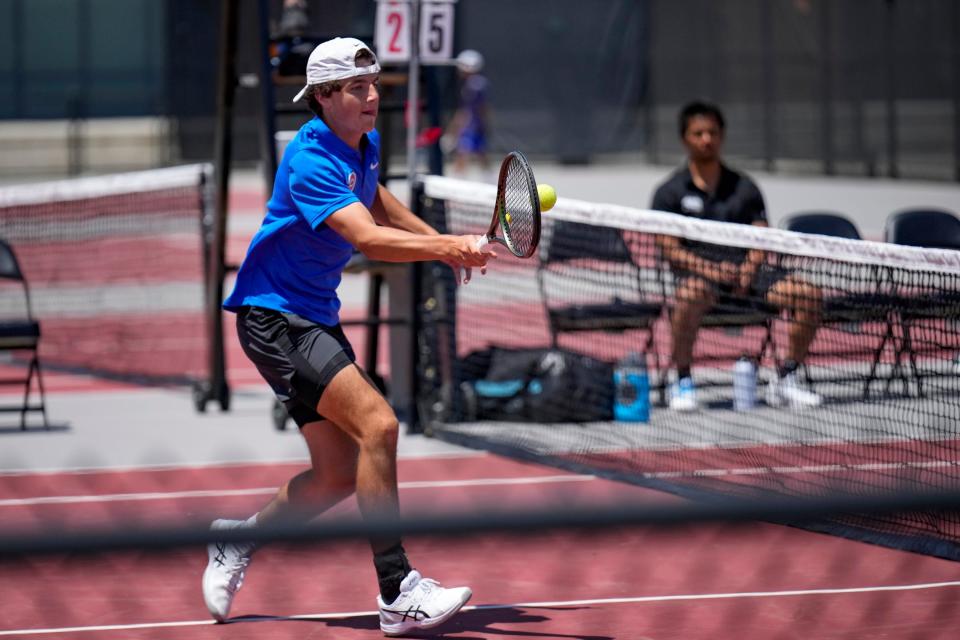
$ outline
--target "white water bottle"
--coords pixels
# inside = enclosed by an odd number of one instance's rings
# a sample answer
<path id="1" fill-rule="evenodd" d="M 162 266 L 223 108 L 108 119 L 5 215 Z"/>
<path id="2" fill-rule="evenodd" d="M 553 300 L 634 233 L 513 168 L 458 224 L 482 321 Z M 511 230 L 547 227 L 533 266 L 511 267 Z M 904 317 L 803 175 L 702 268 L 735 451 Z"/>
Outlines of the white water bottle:
<path id="1" fill-rule="evenodd" d="M 749 410 L 755 407 L 756 401 L 757 369 L 753 361 L 744 354 L 736 362 L 734 368 L 734 410 L 741 411 Z"/>

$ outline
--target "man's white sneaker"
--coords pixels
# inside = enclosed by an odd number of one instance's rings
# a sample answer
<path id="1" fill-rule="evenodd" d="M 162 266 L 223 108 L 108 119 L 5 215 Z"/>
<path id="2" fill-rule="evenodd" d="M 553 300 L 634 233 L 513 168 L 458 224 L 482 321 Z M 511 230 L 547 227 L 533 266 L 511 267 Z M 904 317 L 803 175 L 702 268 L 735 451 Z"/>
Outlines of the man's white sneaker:
<path id="1" fill-rule="evenodd" d="M 698 406 L 695 386 L 691 377 L 683 377 L 671 385 L 669 404 L 670 409 L 677 411 L 692 411 L 696 410 Z"/>
<path id="2" fill-rule="evenodd" d="M 235 595 L 242 585 L 246 569 L 249 565 L 255 545 L 251 543 L 216 542 L 208 545 L 208 564 L 203 574 L 202 585 L 203 596 L 208 610 L 215 619 L 221 622 L 227 618 Z M 247 521 L 218 519 L 211 524 L 211 531 L 226 530 L 248 526 Z"/>
<path id="3" fill-rule="evenodd" d="M 418 571 L 412 570 L 401 583 L 399 595 L 393 603 L 387 605 L 378 594 L 377 599 L 381 629 L 385 635 L 399 635 L 412 631 L 431 628 L 442 623 L 454 615 L 472 597 L 472 591 L 467 587 L 445 588 L 432 579 L 422 577 Z"/>
<path id="4" fill-rule="evenodd" d="M 791 372 L 782 378 L 776 375 L 769 382 L 766 393 L 766 402 L 769 406 L 776 407 L 787 405 L 794 409 L 799 409 L 816 407 L 822 404 L 821 396 L 802 387 L 795 372 Z"/>

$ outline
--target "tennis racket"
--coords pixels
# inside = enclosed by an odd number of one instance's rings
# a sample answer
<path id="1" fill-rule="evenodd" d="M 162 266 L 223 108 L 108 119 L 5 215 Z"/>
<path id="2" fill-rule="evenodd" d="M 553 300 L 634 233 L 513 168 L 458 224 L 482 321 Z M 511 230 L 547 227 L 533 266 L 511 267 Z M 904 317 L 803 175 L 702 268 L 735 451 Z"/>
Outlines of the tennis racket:
<path id="1" fill-rule="evenodd" d="M 541 231 L 541 212 L 537 186 L 532 170 L 522 153 L 514 151 L 508 154 L 501 163 L 495 206 L 491 223 L 487 232 L 478 242 L 478 248 L 482 250 L 488 243 L 497 243 L 507 247 L 512 254 L 521 258 L 529 258 L 534 254 L 539 242 Z"/>

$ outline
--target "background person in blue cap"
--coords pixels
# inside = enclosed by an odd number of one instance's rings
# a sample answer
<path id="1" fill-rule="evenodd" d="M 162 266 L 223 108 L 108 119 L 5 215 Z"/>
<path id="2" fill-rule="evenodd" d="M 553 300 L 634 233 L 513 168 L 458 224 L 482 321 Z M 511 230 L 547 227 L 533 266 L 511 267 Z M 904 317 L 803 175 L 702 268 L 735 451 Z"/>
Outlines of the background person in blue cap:
<path id="1" fill-rule="evenodd" d="M 442 140 L 445 151 L 454 153 L 454 173 L 463 174 L 471 160 L 476 161 L 482 172 L 488 172 L 490 165 L 487 153 L 489 133 L 489 82 L 485 76 L 481 74 L 484 64 L 484 57 L 477 51 L 469 49 L 463 51 L 457 56 L 456 63 L 461 81 L 461 85 L 457 109 Z"/>
<path id="2" fill-rule="evenodd" d="M 375 125 L 379 104 L 377 59 L 368 47 L 354 38 L 337 38 L 318 45 L 307 61 L 307 84 L 293 100 L 306 99 L 316 117 L 304 124 L 285 150 L 264 219 L 237 274 L 236 285 L 223 307 L 236 313 L 240 344 L 301 429 L 311 456 L 311 468 L 291 479 L 265 508 L 247 520 L 215 520 L 214 530 L 256 526 L 273 520 L 317 515 L 355 492 L 364 517 L 395 518 L 399 513 L 396 467 L 398 421 L 392 409 L 360 367 L 339 324 L 337 287 L 344 267 L 356 248 L 372 260 L 396 262 L 442 260 L 459 273 L 460 268 L 485 270 L 486 261 L 496 255 L 479 251 L 476 236 L 439 235 L 378 183 L 380 144 Z M 469 587 L 444 588 L 411 568 L 399 538 L 370 540 L 380 592 L 378 599 L 381 628 L 388 636 L 433 627 L 455 614 L 472 595 Z M 254 551 L 252 544 L 217 543 L 209 545 L 202 590 L 209 610 L 218 621 L 226 618 Z"/>

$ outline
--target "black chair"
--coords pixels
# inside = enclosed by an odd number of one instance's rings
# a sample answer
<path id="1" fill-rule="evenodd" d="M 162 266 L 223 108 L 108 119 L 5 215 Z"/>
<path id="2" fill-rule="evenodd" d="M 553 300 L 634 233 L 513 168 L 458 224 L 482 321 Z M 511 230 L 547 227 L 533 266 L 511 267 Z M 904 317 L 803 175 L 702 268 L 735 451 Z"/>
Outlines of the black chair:
<path id="1" fill-rule="evenodd" d="M 841 213 L 826 211 L 811 211 L 796 213 L 782 220 L 779 225 L 783 229 L 796 232 L 823 235 L 858 240 L 862 239 L 858 229 L 851 220 Z"/>
<path id="2" fill-rule="evenodd" d="M 33 315 L 28 284 L 24 277 L 11 245 L 0 239 L 0 279 L 10 286 L 3 287 L 5 291 L 4 317 L 0 317 L 0 351 L 28 353 L 29 360 L 25 376 L 0 378 L 0 385 L 24 385 L 23 401 L 15 405 L 0 405 L 1 412 L 19 412 L 21 416 L 21 429 L 26 430 L 26 414 L 30 411 L 42 412 L 44 428 L 49 428 L 46 415 L 45 396 L 38 352 L 40 337 L 40 325 Z M 31 404 L 30 399 L 35 375 L 40 399 L 38 403 Z"/>
<path id="3" fill-rule="evenodd" d="M 727 295 L 720 295 L 715 305 L 702 316 L 700 324 L 701 329 L 705 328 L 722 329 L 728 331 L 735 332 L 747 327 L 754 326 L 762 327 L 764 335 L 755 358 L 757 362 L 761 362 L 767 352 L 773 345 L 773 320 L 777 315 L 777 309 L 764 301 L 756 300 L 747 300 Z"/>
<path id="4" fill-rule="evenodd" d="M 940 209 L 925 208 L 923 209 L 908 209 L 893 213 L 887 218 L 884 231 L 884 240 L 890 243 L 920 247 L 959 250 L 960 246 L 960 219 L 952 212 Z"/>
<path id="5" fill-rule="evenodd" d="M 653 368 L 660 383 L 661 402 L 665 391 L 658 352 L 653 348 L 654 326 L 665 306 L 663 279 L 652 236 L 637 235 L 637 246 L 629 247 L 622 231 L 615 228 L 557 220 L 546 230 L 540 246 L 540 259 L 537 271 L 538 285 L 549 327 L 553 347 L 557 347 L 560 336 L 565 333 L 596 331 L 619 332 L 638 330 L 647 333 L 641 350 L 653 356 Z"/>
<path id="6" fill-rule="evenodd" d="M 869 397 L 871 384 L 876 378 L 876 374 L 884 349 L 894 341 L 894 317 L 895 299 L 890 292 L 892 288 L 892 277 L 889 269 L 877 267 L 869 269 L 869 273 L 862 275 L 863 281 L 859 289 L 825 294 L 821 314 L 821 325 L 853 325 L 859 328 L 862 324 L 871 322 L 882 323 L 885 329 L 879 345 L 873 351 L 871 367 L 864 386 L 864 399 Z M 778 226 L 789 231 L 858 240 L 862 238 L 854 222 L 843 214 L 831 211 L 811 211 L 796 213 L 782 220 Z M 812 384 L 809 368 L 805 367 L 808 382 Z"/>
<path id="7" fill-rule="evenodd" d="M 897 285 L 902 295 L 899 312 L 902 324 L 902 340 L 895 359 L 895 367 L 899 367 L 903 356 L 907 354 L 919 395 L 923 395 L 923 386 L 921 371 L 917 364 L 917 354 L 913 342 L 914 330 L 920 322 L 954 320 L 960 316 L 960 278 L 945 276 L 935 280 L 937 288 L 901 282 Z M 950 211 L 932 208 L 918 208 L 898 211 L 888 217 L 885 224 L 884 235 L 885 241 L 895 244 L 938 249 L 960 250 L 960 218 Z M 901 279 L 906 280 L 909 276 L 901 274 Z"/>

